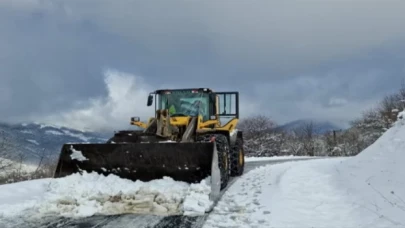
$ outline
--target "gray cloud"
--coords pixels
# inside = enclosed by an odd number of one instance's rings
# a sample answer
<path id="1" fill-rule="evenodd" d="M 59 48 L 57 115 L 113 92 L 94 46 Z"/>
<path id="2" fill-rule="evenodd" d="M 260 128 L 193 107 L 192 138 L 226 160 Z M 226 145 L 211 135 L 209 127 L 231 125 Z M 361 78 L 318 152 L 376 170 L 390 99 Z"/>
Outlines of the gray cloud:
<path id="1" fill-rule="evenodd" d="M 266 107 L 269 113 L 275 118 L 283 122 L 293 119 L 304 118 L 314 118 L 322 120 L 331 120 L 337 123 L 342 124 L 346 123 L 355 117 L 360 116 L 361 112 L 375 104 L 379 100 L 388 92 L 395 92 L 399 89 L 398 80 L 391 81 L 386 79 L 387 72 L 379 70 L 369 70 L 362 72 L 344 72 L 340 71 L 336 72 L 332 71 L 328 73 L 322 74 L 322 78 L 318 75 L 307 75 L 294 79 L 285 80 L 275 83 L 262 84 L 256 87 L 257 97 L 261 97 L 266 99 L 260 99 L 260 105 Z M 377 90 L 384 87 L 390 88 L 388 89 Z"/>
<path id="2" fill-rule="evenodd" d="M 360 111 L 374 103 L 384 94 L 396 90 L 403 74 L 405 55 L 404 2 L 360 1 L 335 1 L 311 2 L 296 1 L 279 3 L 274 1 L 235 1 L 231 2 L 205 1 L 173 1 L 41 0 L 0 1 L 0 80 L 0 118 L 8 121 L 34 119 L 52 120 L 72 124 L 92 123 L 86 119 L 89 112 L 97 116 L 97 121 L 89 125 L 112 123 L 116 126 L 126 122 L 132 112 L 139 109 L 130 105 L 138 102 L 144 107 L 145 94 L 138 85 L 134 87 L 133 100 L 126 98 L 121 102 L 108 100 L 111 92 L 104 80 L 105 69 L 117 69 L 117 76 L 123 72 L 143 77 L 143 87 L 150 89 L 165 86 L 205 86 L 221 90 L 240 90 L 244 99 L 244 115 L 254 114 L 256 108 L 268 113 L 281 122 L 307 117 L 332 119 L 336 121 L 346 121 L 358 115 Z M 124 110 L 115 119 L 112 112 L 105 111 L 117 104 Z M 146 114 L 142 107 L 138 113 Z"/>
<path id="3" fill-rule="evenodd" d="M 380 1 L 365 2 L 361 1 L 339 1 L 309 2 L 297 1 L 286 3 L 278 3 L 274 1 L 235 1 L 231 3 L 215 1 L 160 1 L 146 2 L 122 1 L 118 3 L 105 0 L 97 1 L 87 1 L 88 5 L 97 2 L 97 7 L 85 7 L 81 4 L 66 6 L 71 8 L 73 12 L 77 12 L 76 16 L 96 21 L 99 25 L 108 30 L 128 37 L 163 55 L 195 44 L 196 37 L 201 39 L 208 38 L 212 43 L 218 59 L 226 62 L 242 63 L 241 69 L 252 69 L 257 67 L 285 71 L 305 69 L 336 58 L 345 58 L 349 55 L 356 55 L 363 51 L 393 42 L 401 42 L 405 36 L 403 27 L 405 3 L 397 1 L 395 5 Z"/>
<path id="4" fill-rule="evenodd" d="M 42 122 L 50 122 L 57 125 L 64 125 L 68 124 L 72 127 L 83 130 L 108 130 L 114 127 L 124 129 L 129 128 L 129 123 L 130 117 L 135 116 L 141 117 L 142 121 L 146 121 L 150 117 L 154 115 L 154 106 L 150 107 L 146 107 L 146 99 L 149 93 L 156 89 L 169 88 L 174 86 L 169 84 L 161 84 L 156 88 L 145 82 L 145 78 L 140 75 L 136 75 L 118 71 L 114 69 L 107 69 L 104 73 L 104 82 L 108 92 L 106 96 L 91 97 L 90 99 L 80 101 L 75 104 L 75 108 L 68 111 L 61 111 L 54 114 L 41 117 L 35 116 L 35 120 Z M 240 105 L 247 111 L 243 111 L 243 117 L 252 114 L 260 108 L 255 102 L 252 102 L 245 97 L 240 98 Z"/>

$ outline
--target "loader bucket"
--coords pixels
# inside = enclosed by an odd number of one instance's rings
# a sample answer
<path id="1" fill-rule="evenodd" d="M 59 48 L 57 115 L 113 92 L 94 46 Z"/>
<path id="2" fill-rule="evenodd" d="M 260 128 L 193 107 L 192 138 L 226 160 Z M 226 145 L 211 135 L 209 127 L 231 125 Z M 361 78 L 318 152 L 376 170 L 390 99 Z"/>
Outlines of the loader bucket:
<path id="1" fill-rule="evenodd" d="M 197 183 L 209 176 L 215 175 L 212 179 L 212 188 L 217 192 L 217 186 L 220 179 L 218 164 L 218 158 L 215 143 L 185 143 L 158 142 L 154 143 L 133 143 L 111 144 L 65 144 L 62 149 L 54 177 L 63 177 L 75 173 L 84 171 L 91 172 L 95 172 L 106 175 L 111 174 L 134 181 L 138 180 L 145 181 L 160 179 L 166 176 L 170 177 L 177 181 L 182 181 L 190 183 Z"/>

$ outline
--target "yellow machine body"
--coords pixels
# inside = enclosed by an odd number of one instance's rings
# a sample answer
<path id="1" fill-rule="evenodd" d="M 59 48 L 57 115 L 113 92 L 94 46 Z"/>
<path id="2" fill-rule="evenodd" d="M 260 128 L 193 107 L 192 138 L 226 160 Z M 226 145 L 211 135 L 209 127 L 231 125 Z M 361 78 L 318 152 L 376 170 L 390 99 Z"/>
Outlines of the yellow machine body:
<path id="1" fill-rule="evenodd" d="M 155 115 L 143 122 L 137 117 L 132 117 L 130 124 L 139 127 L 139 130 L 132 130 L 118 131 L 107 142 L 90 144 L 72 143 L 63 145 L 55 175 L 55 177 L 63 177 L 73 173 L 86 171 L 90 172 L 94 171 L 106 175 L 112 174 L 132 180 L 149 181 L 167 176 L 179 181 L 184 181 L 190 183 L 197 183 L 211 176 L 212 198 L 218 195 L 219 189 L 226 187 L 229 177 L 242 175 L 244 168 L 243 132 L 236 130 L 239 119 L 239 92 L 223 92 L 219 93 L 205 88 L 179 89 L 157 90 L 149 95 L 147 101 L 147 106 L 151 106 L 155 97 Z M 72 155 L 79 150 L 86 159 L 78 160 Z"/>

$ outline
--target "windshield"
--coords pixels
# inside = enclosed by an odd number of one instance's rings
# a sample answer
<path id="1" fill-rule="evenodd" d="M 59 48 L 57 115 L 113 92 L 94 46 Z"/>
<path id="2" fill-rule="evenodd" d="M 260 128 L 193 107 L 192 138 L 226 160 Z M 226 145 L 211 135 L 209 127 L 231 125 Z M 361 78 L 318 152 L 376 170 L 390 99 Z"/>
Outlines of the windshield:
<path id="1" fill-rule="evenodd" d="M 202 115 L 204 120 L 209 119 L 209 95 L 206 93 L 194 93 L 191 91 L 188 90 L 184 91 L 172 91 L 164 92 L 159 96 L 160 98 L 158 102 L 158 109 L 169 109 L 170 115 L 179 116 L 185 115 L 189 116 L 193 116 Z"/>

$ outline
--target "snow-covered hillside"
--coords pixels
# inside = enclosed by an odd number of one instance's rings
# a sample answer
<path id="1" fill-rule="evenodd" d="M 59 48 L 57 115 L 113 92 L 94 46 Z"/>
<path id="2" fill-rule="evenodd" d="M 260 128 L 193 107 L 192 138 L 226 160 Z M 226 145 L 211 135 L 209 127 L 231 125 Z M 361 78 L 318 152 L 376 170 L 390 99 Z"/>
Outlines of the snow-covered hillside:
<path id="1" fill-rule="evenodd" d="M 103 142 L 107 140 L 109 135 L 101 133 L 91 132 L 85 132 L 69 128 L 48 125 L 37 123 L 15 124 L 10 124 L 0 123 L 0 142 L 5 140 L 8 143 L 0 149 L 8 153 L 8 159 L 20 159 L 20 154 L 24 155 L 24 161 L 33 163 L 37 162 L 39 156 L 44 153 L 51 155 L 58 155 L 63 144 L 69 142 Z"/>

